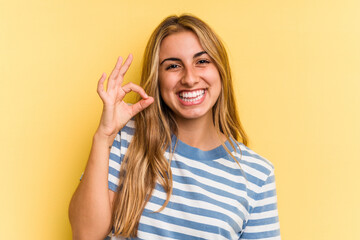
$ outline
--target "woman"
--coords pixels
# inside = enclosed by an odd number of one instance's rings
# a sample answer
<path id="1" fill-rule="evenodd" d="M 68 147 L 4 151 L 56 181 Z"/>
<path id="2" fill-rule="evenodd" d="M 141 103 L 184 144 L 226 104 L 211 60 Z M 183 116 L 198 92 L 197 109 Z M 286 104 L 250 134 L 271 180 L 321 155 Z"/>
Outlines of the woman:
<path id="1" fill-rule="evenodd" d="M 220 40 L 207 24 L 194 16 L 182 15 L 168 17 L 155 29 L 146 47 L 140 86 L 130 83 L 122 85 L 124 76 L 132 61 L 131 54 L 124 63 L 120 57 L 109 78 L 106 91 L 103 86 L 106 77 L 104 73 L 98 83 L 98 93 L 104 104 L 100 124 L 94 136 L 90 156 L 82 179 L 70 203 L 69 215 L 74 239 L 103 239 L 110 232 L 108 239 L 138 238 L 147 239 L 280 239 L 273 165 L 246 147 L 247 139 L 239 120 L 236 109 L 230 69 L 226 52 Z M 139 94 L 139 101 L 133 105 L 128 105 L 121 100 L 130 90 Z"/>

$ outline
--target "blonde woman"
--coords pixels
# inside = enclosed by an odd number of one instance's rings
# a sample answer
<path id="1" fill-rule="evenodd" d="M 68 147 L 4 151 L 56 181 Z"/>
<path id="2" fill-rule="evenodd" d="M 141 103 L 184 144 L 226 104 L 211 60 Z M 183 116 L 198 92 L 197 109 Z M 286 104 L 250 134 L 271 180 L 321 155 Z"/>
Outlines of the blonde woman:
<path id="1" fill-rule="evenodd" d="M 226 51 L 218 36 L 201 20 L 191 15 L 169 16 L 157 27 L 151 36 L 145 51 L 140 86 L 133 83 L 121 84 L 132 60 L 131 54 L 125 61 L 120 57 L 108 80 L 107 89 L 103 86 L 107 76 L 103 74 L 98 83 L 98 93 L 103 102 L 104 107 L 99 126 L 93 138 L 93 143 L 89 159 L 82 179 L 70 203 L 69 213 L 74 239 L 123 239 L 127 238 L 148 239 L 280 239 L 277 205 L 273 165 L 246 147 L 247 138 L 239 120 L 236 108 L 230 68 Z M 139 101 L 130 106 L 122 101 L 125 95 L 132 91 L 138 93 Z"/>

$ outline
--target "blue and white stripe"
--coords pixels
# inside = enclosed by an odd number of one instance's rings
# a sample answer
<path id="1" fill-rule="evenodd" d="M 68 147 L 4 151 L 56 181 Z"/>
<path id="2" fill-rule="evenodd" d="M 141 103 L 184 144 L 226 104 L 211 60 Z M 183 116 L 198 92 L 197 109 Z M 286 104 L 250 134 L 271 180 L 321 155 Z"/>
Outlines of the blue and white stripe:
<path id="1" fill-rule="evenodd" d="M 148 203 L 145 208 L 140 220 L 137 239 L 202 239 L 206 240 L 217 239 L 258 239 L 279 240 L 280 238 L 276 191 L 273 165 L 267 160 L 258 155 L 241 143 L 237 152 L 232 152 L 239 162 L 242 169 L 226 151 L 221 145 L 210 151 L 204 151 L 190 146 L 178 140 L 171 166 L 173 177 L 173 191 L 170 201 L 164 210 L 160 212 L 155 212 L 165 203 L 166 195 L 161 185 L 157 184 Z M 109 165 L 109 189 L 116 192 L 119 182 L 119 175 L 120 165 L 134 132 L 134 123 L 132 119 L 117 135 L 111 149 Z M 124 239 L 109 235 L 108 239 Z M 226 142 L 227 148 L 232 149 L 230 143 Z M 169 158 L 169 152 L 165 152 L 165 157 Z"/>

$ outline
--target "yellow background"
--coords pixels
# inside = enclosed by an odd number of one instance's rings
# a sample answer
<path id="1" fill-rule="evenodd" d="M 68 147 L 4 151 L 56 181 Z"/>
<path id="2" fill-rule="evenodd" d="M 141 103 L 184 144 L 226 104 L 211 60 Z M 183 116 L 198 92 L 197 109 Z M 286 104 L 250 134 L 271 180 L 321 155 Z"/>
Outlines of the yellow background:
<path id="1" fill-rule="evenodd" d="M 142 55 L 145 44 L 151 32 L 160 21 L 169 14 L 192 13 L 207 21 L 226 43 L 234 75 L 239 109 L 244 126 L 250 138 L 250 147 L 273 162 L 276 168 L 277 191 L 282 238 L 286 240 L 360 239 L 360 181 L 358 176 L 360 164 L 360 0 L 268 0 L 196 1 L 192 0 L 172 1 L 80 1 L 0 0 L 0 7 L 0 165 L 0 239 L 45 239 L 60 240 L 72 238 L 67 215 L 68 203 L 86 163 L 93 135 L 98 123 L 102 105 L 96 93 L 96 84 L 102 72 L 110 73 L 118 56 L 133 53 L 135 58 L 125 80 L 138 82 Z"/>

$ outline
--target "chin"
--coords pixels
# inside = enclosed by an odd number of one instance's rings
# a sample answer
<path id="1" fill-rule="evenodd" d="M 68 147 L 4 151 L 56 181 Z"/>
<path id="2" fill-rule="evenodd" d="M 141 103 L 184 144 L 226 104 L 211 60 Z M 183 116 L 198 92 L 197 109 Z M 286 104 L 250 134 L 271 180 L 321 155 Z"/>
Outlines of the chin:
<path id="1" fill-rule="evenodd" d="M 179 112 L 177 115 L 176 113 L 177 117 L 184 119 L 193 120 L 203 118 L 207 116 L 212 117 L 212 115 L 211 114 L 207 114 L 210 112 L 196 111 L 191 111 L 187 112 Z"/>

